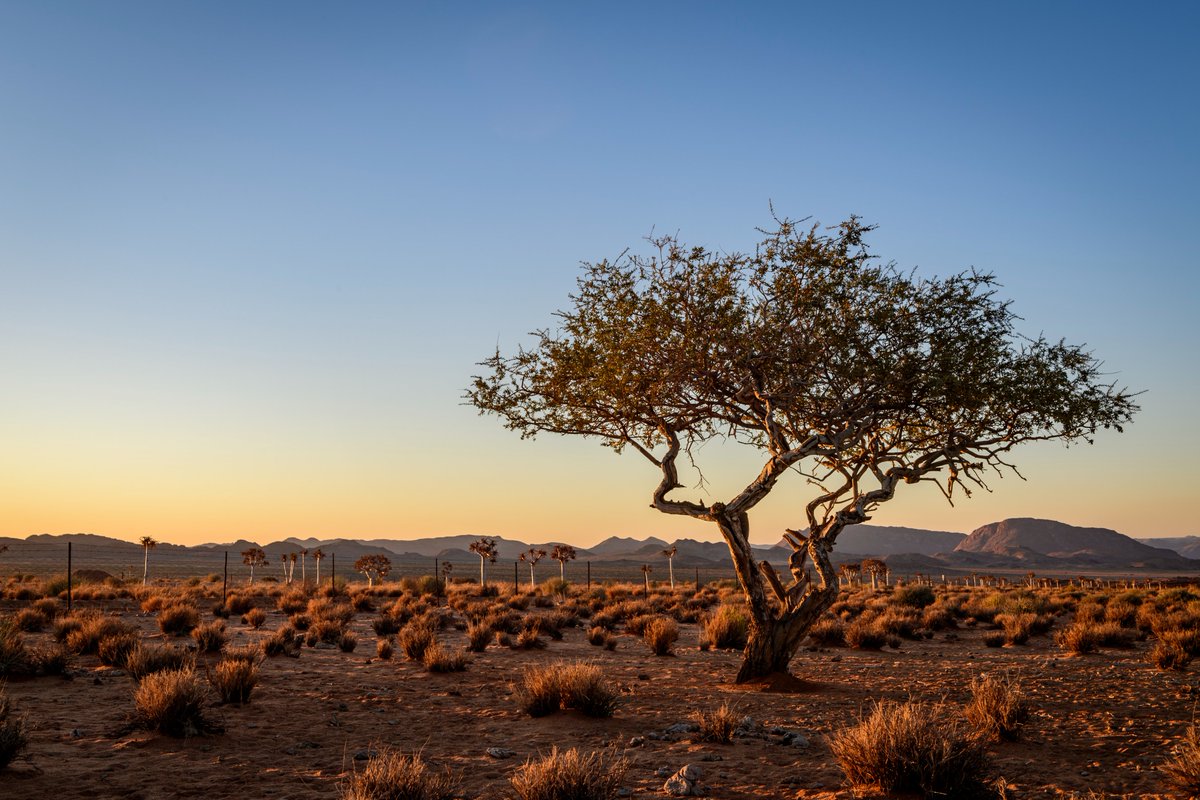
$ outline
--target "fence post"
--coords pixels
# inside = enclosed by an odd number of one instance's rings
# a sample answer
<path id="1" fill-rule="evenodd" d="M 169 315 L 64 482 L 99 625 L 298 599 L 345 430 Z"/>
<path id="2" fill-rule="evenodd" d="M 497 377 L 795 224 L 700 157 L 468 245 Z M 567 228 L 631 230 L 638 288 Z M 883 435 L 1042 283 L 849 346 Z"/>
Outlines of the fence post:
<path id="1" fill-rule="evenodd" d="M 698 566 L 695 570 L 695 575 L 696 591 L 698 592 L 701 588 L 698 570 Z"/>
<path id="2" fill-rule="evenodd" d="M 336 589 L 336 553 L 331 553 L 331 574 L 330 578 L 331 582 L 331 586 Z"/>
<path id="3" fill-rule="evenodd" d="M 514 561 L 514 586 L 513 590 L 514 594 L 519 593 L 519 578 L 518 571 L 519 573 L 518 563 L 520 562 Z"/>
<path id="4" fill-rule="evenodd" d="M 435 582 L 435 593 L 439 598 L 442 594 L 442 590 L 440 578 L 439 565 L 438 559 L 436 556 L 434 560 L 435 562 L 434 576 Z"/>
<path id="5" fill-rule="evenodd" d="M 228 572 L 228 551 L 224 551 L 223 583 L 222 596 L 222 605 L 226 606 L 227 596 Z"/>
<path id="6" fill-rule="evenodd" d="M 72 543 L 68 540 L 67 569 L 67 598 L 68 614 L 72 609 Z"/>
<path id="7" fill-rule="evenodd" d="M 591 571 L 590 560 L 586 562 L 587 570 L 587 588 L 590 592 L 591 584 Z"/>

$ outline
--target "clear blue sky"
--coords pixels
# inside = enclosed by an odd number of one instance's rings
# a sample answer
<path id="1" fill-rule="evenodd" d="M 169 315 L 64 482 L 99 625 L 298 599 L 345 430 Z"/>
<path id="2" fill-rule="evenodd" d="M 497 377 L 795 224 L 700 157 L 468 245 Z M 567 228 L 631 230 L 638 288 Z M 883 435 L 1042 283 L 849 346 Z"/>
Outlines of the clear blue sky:
<path id="1" fill-rule="evenodd" d="M 995 493 L 948 509 L 933 490 L 897 500 L 874 521 L 963 531 L 1004 516 L 1044 516 L 1141 535 L 1200 533 L 1192 507 L 1200 333 L 1196 244 L 1200 127 L 1200 11 L 1192 4 L 1015 3 L 1011 4 L 529 4 L 0 2 L 0 460 L 0 535 L 79 531 L 187 542 L 287 535 L 409 536 L 469 532 L 591 543 L 607 535 L 712 536 L 703 526 L 651 512 L 652 467 L 581 440 L 524 442 L 460 403 L 475 363 L 498 345 L 509 350 L 564 303 L 582 261 L 613 256 L 654 229 L 723 250 L 750 249 L 769 209 L 833 223 L 854 212 L 877 224 L 875 252 L 930 274 L 976 266 L 996 273 L 1030 331 L 1090 344 L 1123 383 L 1146 391 L 1143 413 L 1124 436 L 1102 436 L 1094 448 L 1037 448 L 1015 455 L 1030 481 L 999 481 Z M 799 488 L 762 506 L 754 539 L 769 542 L 798 522 Z M 730 487 L 749 479 L 754 462 L 713 452 Z"/>

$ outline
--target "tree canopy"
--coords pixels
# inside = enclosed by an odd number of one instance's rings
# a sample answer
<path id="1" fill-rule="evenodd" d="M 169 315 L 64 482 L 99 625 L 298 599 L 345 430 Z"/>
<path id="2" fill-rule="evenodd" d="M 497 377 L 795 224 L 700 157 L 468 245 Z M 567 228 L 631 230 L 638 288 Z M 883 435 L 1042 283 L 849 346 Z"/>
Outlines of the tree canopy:
<path id="1" fill-rule="evenodd" d="M 874 258 L 864 240 L 873 228 L 853 217 L 831 229 L 776 218 L 753 253 L 723 253 L 686 245 L 674 237 L 653 238 L 650 253 L 585 264 L 567 309 L 557 312 L 558 328 L 535 331 L 533 345 L 487 358 L 466 397 L 526 438 L 544 432 L 594 437 L 619 452 L 631 447 L 662 473 L 651 503 L 662 512 L 716 522 L 726 540 L 755 618 L 748 654 L 759 632 L 827 603 L 837 580 L 827 556 L 840 529 L 863 521 L 901 485 L 933 481 L 948 498 L 987 485 L 988 473 L 1016 469 L 1007 456 L 1018 443 L 1043 440 L 1088 441 L 1102 428 L 1121 428 L 1137 410 L 1131 393 L 1108 380 L 1098 359 L 1084 347 L 1018 333 L 1017 318 L 990 273 L 968 270 L 945 277 L 921 277 Z M 787 536 L 794 550 L 791 584 L 785 585 L 770 565 L 756 569 L 748 539 L 748 513 L 788 471 L 796 471 L 815 486 L 798 527 Z M 681 487 L 676 459 L 712 439 L 733 440 L 762 450 L 763 466 L 737 495 L 711 505 L 671 495 Z M 802 566 L 807 555 L 818 569 L 820 585 L 810 584 Z"/>

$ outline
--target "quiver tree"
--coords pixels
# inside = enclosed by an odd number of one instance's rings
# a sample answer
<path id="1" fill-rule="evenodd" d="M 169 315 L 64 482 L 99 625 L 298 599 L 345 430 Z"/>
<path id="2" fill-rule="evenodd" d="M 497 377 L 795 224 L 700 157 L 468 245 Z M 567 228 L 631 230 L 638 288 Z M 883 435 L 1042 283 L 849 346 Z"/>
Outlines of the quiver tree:
<path id="1" fill-rule="evenodd" d="M 481 558 L 480 569 L 480 584 L 481 588 L 485 586 L 485 566 L 487 562 L 495 563 L 497 555 L 497 546 L 494 539 L 486 537 L 482 537 L 469 545 L 469 550 L 477 554 Z"/>
<path id="2" fill-rule="evenodd" d="M 669 584 L 671 589 L 674 590 L 673 564 L 673 560 L 678 551 L 678 546 L 674 544 L 660 552 L 668 559 L 669 569 Z"/>
<path id="3" fill-rule="evenodd" d="M 547 550 L 536 548 L 531 548 L 520 554 L 518 559 L 523 563 L 528 563 L 530 570 L 530 587 L 531 591 L 536 587 L 534 569 L 535 565 L 547 555 Z"/>
<path id="4" fill-rule="evenodd" d="M 684 245 L 672 236 L 652 241 L 652 252 L 586 265 L 568 309 L 558 312 L 559 329 L 535 331 L 533 346 L 487 358 L 466 397 L 483 412 L 495 413 L 524 437 L 546 432 L 596 437 L 619 453 L 629 447 L 653 464 L 661 474 L 650 504 L 659 511 L 714 523 L 727 544 L 752 617 L 738 682 L 784 672 L 808 630 L 837 595 L 837 578 L 829 553 L 844 527 L 864 522 L 903 485 L 935 484 L 947 498 L 987 486 L 988 475 L 1014 469 L 1008 455 L 1017 444 L 1038 440 L 1089 441 L 1099 428 L 1121 428 L 1137 410 L 1130 392 L 1109 382 L 1092 354 L 1079 346 L 1019 335 L 1008 303 L 997 298 L 993 276 L 972 270 L 942 278 L 922 278 L 873 259 L 863 239 L 871 228 L 852 218 L 828 231 L 778 219 L 753 254 L 726 254 Z M 694 466 L 698 446 L 714 438 L 760 450 L 762 467 L 739 492 L 718 501 L 679 498 L 678 458 L 683 452 Z M 786 577 L 755 559 L 750 543 L 750 513 L 789 471 L 812 483 L 812 497 L 798 513 L 805 524 L 783 536 L 792 549 Z M 815 567 L 815 580 L 807 580 L 806 560 Z"/>
<path id="5" fill-rule="evenodd" d="M 254 579 L 254 570 L 256 566 L 266 565 L 268 562 L 265 551 L 259 547 L 252 547 L 242 551 L 243 563 L 250 567 L 250 573 L 249 582 L 252 586 Z"/>
<path id="6" fill-rule="evenodd" d="M 149 552 L 157 546 L 158 542 L 153 538 L 149 536 L 144 536 L 139 540 L 139 544 L 144 548 L 144 559 L 143 582 L 143 586 L 147 585 L 148 577 L 148 558 Z"/>
<path id="7" fill-rule="evenodd" d="M 870 577 L 872 590 L 877 590 L 878 586 L 878 579 L 887 575 L 889 571 L 885 562 L 879 559 L 869 558 L 861 561 L 861 572 Z"/>
<path id="8" fill-rule="evenodd" d="M 319 548 L 312 551 L 311 555 L 314 561 L 315 567 L 315 580 L 318 587 L 320 583 L 320 562 L 324 559 L 325 555 L 321 549 Z"/>
<path id="9" fill-rule="evenodd" d="M 368 588 L 373 587 L 375 580 L 383 581 L 391 571 L 392 565 L 389 558 L 383 554 L 372 554 L 363 556 L 357 559 L 354 565 L 355 571 L 364 574 L 368 579 Z"/>
<path id="10" fill-rule="evenodd" d="M 577 552 L 575 548 L 569 545 L 560 544 L 553 547 L 551 553 L 551 558 L 560 563 L 560 581 L 565 584 L 565 563 L 571 560 L 575 560 L 577 556 Z"/>

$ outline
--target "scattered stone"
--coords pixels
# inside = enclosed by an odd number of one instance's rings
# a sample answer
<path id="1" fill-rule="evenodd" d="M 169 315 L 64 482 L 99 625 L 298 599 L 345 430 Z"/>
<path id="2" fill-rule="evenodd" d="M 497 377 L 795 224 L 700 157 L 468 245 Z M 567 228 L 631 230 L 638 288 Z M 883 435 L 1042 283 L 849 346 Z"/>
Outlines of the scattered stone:
<path id="1" fill-rule="evenodd" d="M 785 746 L 789 746 L 801 748 L 805 748 L 809 746 L 809 740 L 801 733 L 792 731 L 788 731 L 783 736 L 780 743 Z"/>
<path id="2" fill-rule="evenodd" d="M 657 732 L 651 731 L 653 732 L 648 733 L 646 738 L 657 741 L 657 740 L 661 740 L 662 736 Z"/>
<path id="3" fill-rule="evenodd" d="M 77 739 L 82 737 L 83 735 L 77 727 L 70 732 L 70 736 Z"/>
<path id="4" fill-rule="evenodd" d="M 692 722 L 678 722 L 666 728 L 665 733 L 670 734 L 681 734 L 698 732 L 700 728 L 699 724 Z"/>
<path id="5" fill-rule="evenodd" d="M 344 702 L 339 702 L 338 707 L 338 711 L 345 712 L 349 710 L 348 705 Z"/>
<path id="6" fill-rule="evenodd" d="M 657 777 L 664 778 L 671 776 L 672 773 L 669 767 L 664 766 L 657 769 L 655 773 Z"/>
<path id="7" fill-rule="evenodd" d="M 633 793 L 631 789 L 627 787 L 620 787 L 617 791 L 617 797 L 630 797 Z"/>
<path id="8" fill-rule="evenodd" d="M 701 795 L 698 784 L 702 777 L 702 771 L 699 767 L 690 764 L 684 766 L 664 783 L 663 791 L 670 796 L 684 797 Z"/>
<path id="9" fill-rule="evenodd" d="M 840 662 L 843 658 L 839 655 L 834 655 L 830 658 L 831 662 Z"/>
<path id="10" fill-rule="evenodd" d="M 516 752 L 510 749 L 501 747 L 489 747 L 486 751 L 487 755 L 495 759 L 503 759 L 510 758 L 516 755 Z"/>
<path id="11" fill-rule="evenodd" d="M 650 680 L 651 676 L 646 673 L 640 673 L 636 676 L 638 680 Z"/>
<path id="12" fill-rule="evenodd" d="M 356 752 L 352 758 L 356 761 L 365 761 L 378 756 L 378 751 L 374 750 L 368 750 L 364 749 Z"/>
<path id="13" fill-rule="evenodd" d="M 707 762 L 711 762 L 722 761 L 723 757 L 718 754 L 709 753 L 701 756 L 701 761 Z"/>
<path id="14" fill-rule="evenodd" d="M 640 747 L 644 745 L 645 741 L 645 737 L 639 736 L 633 736 L 630 740 L 627 747 Z"/>

